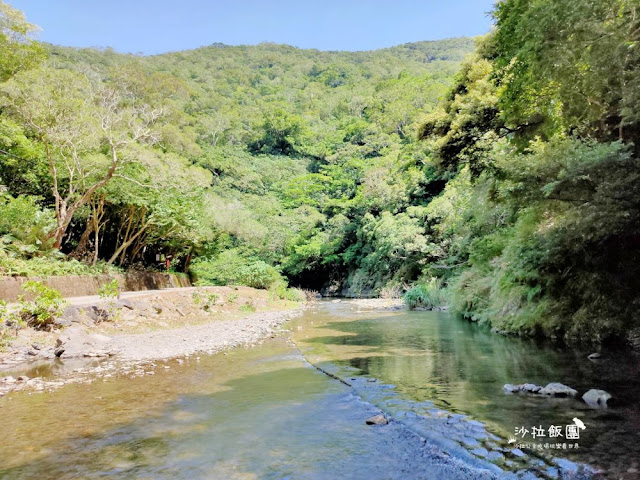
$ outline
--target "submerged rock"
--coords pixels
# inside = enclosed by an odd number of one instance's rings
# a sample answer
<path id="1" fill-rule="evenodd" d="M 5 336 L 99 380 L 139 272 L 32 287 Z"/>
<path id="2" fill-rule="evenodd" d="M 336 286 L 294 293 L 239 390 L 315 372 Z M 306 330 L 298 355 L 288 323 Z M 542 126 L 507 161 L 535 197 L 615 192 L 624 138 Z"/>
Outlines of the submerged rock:
<path id="1" fill-rule="evenodd" d="M 487 457 L 489 453 L 487 449 L 482 447 L 478 448 L 471 450 L 471 453 L 476 456 L 483 457 L 481 458 L 485 458 Z"/>
<path id="2" fill-rule="evenodd" d="M 518 458 L 525 457 L 526 455 L 523 451 L 517 448 L 515 448 L 510 451 L 511 454 Z"/>
<path id="3" fill-rule="evenodd" d="M 544 388 L 538 385 L 530 383 L 516 385 L 510 384 L 505 384 L 503 387 L 503 391 L 510 394 L 522 392 L 522 393 L 526 393 L 560 397 L 573 396 L 577 395 L 577 391 L 567 386 L 560 383 L 550 383 Z"/>
<path id="4" fill-rule="evenodd" d="M 591 389 L 585 393 L 582 398 L 587 404 L 593 407 L 607 407 L 607 401 L 613 397 L 607 392 L 603 390 L 595 389 Z"/>
<path id="5" fill-rule="evenodd" d="M 529 393 L 539 393 L 542 389 L 542 387 L 538 385 L 530 383 L 527 383 L 520 386 L 521 391 Z"/>
<path id="6" fill-rule="evenodd" d="M 530 383 L 517 385 L 509 384 L 505 384 L 503 387 L 503 391 L 507 393 L 516 393 L 520 392 L 529 393 L 534 393 L 532 394 L 539 393 L 542 389 L 542 387 L 538 385 Z"/>
<path id="7" fill-rule="evenodd" d="M 578 392 L 574 389 L 563 384 L 559 383 L 549 383 L 546 387 L 542 388 L 538 393 L 542 395 L 554 396 L 561 397 L 565 397 L 569 396 L 573 397 L 577 395 Z"/>
<path id="8" fill-rule="evenodd" d="M 506 384 L 502 387 L 504 392 L 509 393 L 516 393 L 520 391 L 521 390 L 520 385 Z"/>
<path id="9" fill-rule="evenodd" d="M 368 425 L 385 425 L 389 423 L 387 419 L 383 414 L 380 414 L 369 418 L 364 422 Z"/>

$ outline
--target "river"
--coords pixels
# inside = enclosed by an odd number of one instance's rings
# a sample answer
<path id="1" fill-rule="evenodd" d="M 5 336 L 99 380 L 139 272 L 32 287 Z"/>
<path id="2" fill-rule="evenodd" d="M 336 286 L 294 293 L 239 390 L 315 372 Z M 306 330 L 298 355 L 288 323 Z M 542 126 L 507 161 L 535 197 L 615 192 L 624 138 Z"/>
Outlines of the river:
<path id="1" fill-rule="evenodd" d="M 226 354 L 160 361 L 141 379 L 122 374 L 88 384 L 68 385 L 50 394 L 15 393 L 0 400 L 0 422 L 5 437 L 0 444 L 0 478 L 109 478 L 334 479 L 492 478 L 501 471 L 519 471 L 537 461 L 541 472 L 552 477 L 562 472 L 552 459 L 560 457 L 596 465 L 613 478 L 635 478 L 640 451 L 640 411 L 636 398 L 640 390 L 637 357 L 609 353 L 598 363 L 587 359 L 588 352 L 500 336 L 443 312 L 379 312 L 362 310 L 358 303 L 327 301 L 318 303 L 288 324 L 294 344 L 284 335 L 253 348 L 232 350 Z M 503 383 L 544 383 L 560 381 L 582 392 L 593 387 L 612 392 L 618 403 L 607 409 L 591 409 L 579 399 L 556 399 L 503 394 Z M 579 446 L 571 449 L 544 447 L 549 438 L 521 440 L 541 445 L 541 450 L 526 451 L 527 464 L 509 453 L 513 446 L 505 442 L 517 429 L 571 424 L 575 416 L 587 425 L 578 441 L 558 440 Z M 382 411 L 393 420 L 386 426 L 366 426 L 363 420 Z"/>

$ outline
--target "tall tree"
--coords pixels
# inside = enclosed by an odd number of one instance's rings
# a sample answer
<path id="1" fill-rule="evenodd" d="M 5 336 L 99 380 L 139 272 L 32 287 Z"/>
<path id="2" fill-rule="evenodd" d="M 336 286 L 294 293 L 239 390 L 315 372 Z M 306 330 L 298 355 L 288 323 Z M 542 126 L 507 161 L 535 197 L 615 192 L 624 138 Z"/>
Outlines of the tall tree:
<path id="1" fill-rule="evenodd" d="M 44 58 L 44 51 L 40 44 L 33 39 L 33 34 L 37 31 L 37 27 L 27 22 L 24 14 L 20 11 L 1 1 L 0 2 L 0 81 L 6 80 L 19 71 L 35 65 Z"/>
<path id="2" fill-rule="evenodd" d="M 52 181 L 52 195 L 54 200 L 57 225 L 52 235 L 56 248 L 61 246 L 70 223 L 77 210 L 88 202 L 93 194 L 115 177 L 125 164 L 136 161 L 136 153 L 130 150 L 135 143 L 153 145 L 158 139 L 152 128 L 163 116 L 164 111 L 139 102 L 131 93 L 124 89 L 93 83 L 84 75 L 71 71 L 46 67 L 19 73 L 0 88 L 5 109 L 24 125 L 29 134 L 36 138 L 43 146 Z"/>

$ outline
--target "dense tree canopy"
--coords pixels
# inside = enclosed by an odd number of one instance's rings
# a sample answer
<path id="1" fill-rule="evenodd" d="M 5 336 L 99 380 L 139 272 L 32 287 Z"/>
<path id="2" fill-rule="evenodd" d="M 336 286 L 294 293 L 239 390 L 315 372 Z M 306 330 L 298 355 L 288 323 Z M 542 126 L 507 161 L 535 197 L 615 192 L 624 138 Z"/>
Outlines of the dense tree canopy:
<path id="1" fill-rule="evenodd" d="M 638 0 L 504 0 L 495 4 L 495 31 L 475 43 L 469 39 L 422 42 L 371 52 L 322 52 L 272 44 L 234 47 L 218 44 L 196 50 L 145 57 L 118 54 L 110 50 L 75 49 L 38 44 L 30 36 L 34 29 L 20 13 L 0 2 L 0 213 L 13 220 L 29 211 L 31 221 L 18 225 L 0 218 L 0 271 L 11 274 L 36 272 L 37 261 L 54 262 L 60 272 L 76 262 L 116 264 L 128 268 L 160 268 L 157 258 L 172 258 L 172 268 L 189 271 L 196 281 L 212 283 L 241 282 L 266 287 L 291 283 L 345 296 L 401 292 L 416 283 L 411 304 L 447 300 L 458 313 L 504 330 L 602 342 L 640 326 L 638 292 L 640 240 L 638 141 L 640 101 L 640 12 Z"/>

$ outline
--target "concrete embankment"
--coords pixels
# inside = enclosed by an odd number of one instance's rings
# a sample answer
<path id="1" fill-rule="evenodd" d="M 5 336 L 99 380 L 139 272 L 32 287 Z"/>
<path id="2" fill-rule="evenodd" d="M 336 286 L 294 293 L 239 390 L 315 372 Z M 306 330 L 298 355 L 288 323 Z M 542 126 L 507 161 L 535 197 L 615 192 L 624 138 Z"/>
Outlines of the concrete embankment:
<path id="1" fill-rule="evenodd" d="M 169 274 L 157 272 L 134 272 L 124 274 L 112 274 L 75 276 L 71 275 L 63 276 L 53 276 L 44 278 L 26 277 L 0 277 L 0 299 L 9 302 L 15 302 L 21 295 L 30 300 L 29 294 L 25 294 L 22 285 L 29 280 L 36 280 L 41 281 L 50 287 L 60 291 L 64 297 L 75 297 L 97 295 L 101 287 L 116 279 L 120 291 L 140 291 L 182 287 L 192 287 L 188 275 L 180 274 Z"/>

